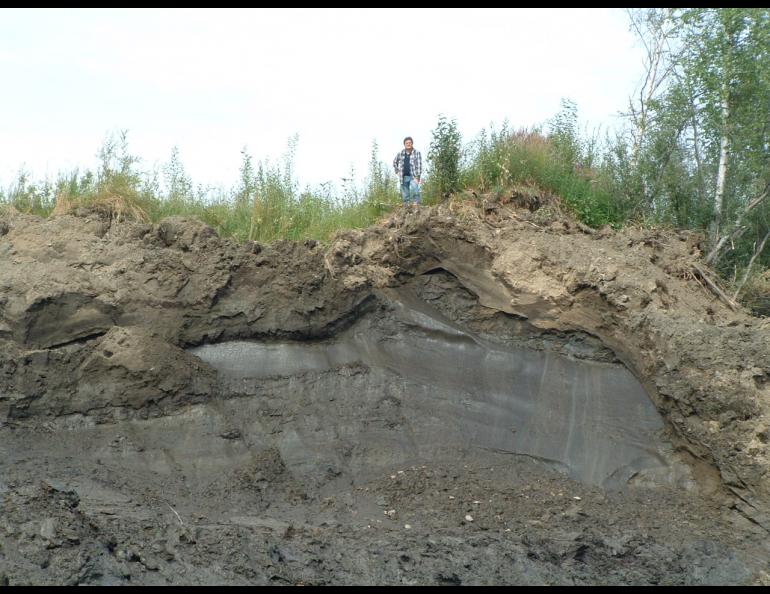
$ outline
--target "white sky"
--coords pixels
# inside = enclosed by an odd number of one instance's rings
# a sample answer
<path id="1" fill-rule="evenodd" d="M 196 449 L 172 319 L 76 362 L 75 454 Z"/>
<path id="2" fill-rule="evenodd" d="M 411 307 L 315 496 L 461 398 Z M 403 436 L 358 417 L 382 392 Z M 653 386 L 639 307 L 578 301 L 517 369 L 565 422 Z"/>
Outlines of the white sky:
<path id="1" fill-rule="evenodd" d="M 95 167 L 97 152 L 108 133 L 127 128 L 131 152 L 141 157 L 144 169 L 167 162 L 175 144 L 189 174 L 196 183 L 230 186 L 236 184 L 244 145 L 255 160 L 280 160 L 292 135 L 299 134 L 295 173 L 303 185 L 341 180 L 354 164 L 359 179 L 365 174 L 373 138 L 380 144 L 380 158 L 389 165 L 407 135 L 414 137 L 415 145 L 426 157 L 431 134 L 440 113 L 457 120 L 465 142 L 484 128 L 507 119 L 514 128 L 541 125 L 559 111 L 561 97 L 577 101 L 581 123 L 605 128 L 615 125 L 642 73 L 642 55 L 628 29 L 626 13 L 617 9 L 466 9 L 462 10 L 366 9 L 130 10 L 0 9 L 0 184 L 6 188 L 23 164 L 36 180 L 78 167 Z"/>

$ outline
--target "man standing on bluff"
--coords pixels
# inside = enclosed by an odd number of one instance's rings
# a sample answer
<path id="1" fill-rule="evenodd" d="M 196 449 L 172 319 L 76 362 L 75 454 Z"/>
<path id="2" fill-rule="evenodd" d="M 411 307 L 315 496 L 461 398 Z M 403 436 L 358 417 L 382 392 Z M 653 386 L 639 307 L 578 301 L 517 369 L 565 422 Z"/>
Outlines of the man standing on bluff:
<path id="1" fill-rule="evenodd" d="M 396 156 L 393 163 L 396 175 L 399 177 L 402 198 L 405 205 L 412 201 L 416 204 L 420 204 L 420 179 L 422 171 L 422 160 L 420 152 L 413 148 L 413 139 L 407 136 L 404 140 L 404 150 L 400 151 Z"/>

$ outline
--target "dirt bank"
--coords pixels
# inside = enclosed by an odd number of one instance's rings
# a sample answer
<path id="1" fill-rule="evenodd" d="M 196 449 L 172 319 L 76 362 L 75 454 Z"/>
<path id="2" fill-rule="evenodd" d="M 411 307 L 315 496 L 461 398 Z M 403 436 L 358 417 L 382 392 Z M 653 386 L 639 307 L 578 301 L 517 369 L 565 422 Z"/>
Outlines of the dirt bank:
<path id="1" fill-rule="evenodd" d="M 409 584 L 534 583 L 764 583 L 770 553 L 765 539 L 770 528 L 769 426 L 770 330 L 767 321 L 724 306 L 693 271 L 701 254 L 695 234 L 645 230 L 594 231 L 576 224 L 550 204 L 534 212 L 509 206 L 481 207 L 455 203 L 408 212 L 399 210 L 373 228 L 341 234 L 328 248 L 315 242 L 236 245 L 196 221 L 172 217 L 156 225 L 112 222 L 108 215 L 86 211 L 45 220 L 15 213 L 0 214 L 0 579 L 7 583 L 405 583 Z"/>

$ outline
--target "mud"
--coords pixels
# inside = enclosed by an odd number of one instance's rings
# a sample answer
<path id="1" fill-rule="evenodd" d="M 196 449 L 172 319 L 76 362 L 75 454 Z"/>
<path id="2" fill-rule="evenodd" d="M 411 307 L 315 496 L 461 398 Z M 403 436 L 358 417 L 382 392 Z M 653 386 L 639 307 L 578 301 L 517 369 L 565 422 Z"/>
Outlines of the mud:
<path id="1" fill-rule="evenodd" d="M 455 203 L 393 214 L 371 229 L 341 234 L 329 247 L 315 242 L 235 245 L 196 221 L 171 217 L 156 226 L 115 222 L 103 213 L 87 211 L 46 220 L 14 213 L 0 214 L 0 522 L 0 583 L 13 584 L 767 584 L 770 501 L 768 466 L 770 347 L 768 322 L 725 307 L 691 273 L 701 254 L 696 235 L 649 230 L 593 231 L 547 207 L 533 213 L 510 205 L 482 208 Z"/>

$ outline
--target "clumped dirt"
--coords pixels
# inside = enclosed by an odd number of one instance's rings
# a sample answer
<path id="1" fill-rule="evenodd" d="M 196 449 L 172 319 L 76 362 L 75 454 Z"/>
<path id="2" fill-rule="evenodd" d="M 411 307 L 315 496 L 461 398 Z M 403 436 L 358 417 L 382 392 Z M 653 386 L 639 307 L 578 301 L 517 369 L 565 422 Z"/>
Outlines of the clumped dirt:
<path id="1" fill-rule="evenodd" d="M 156 225 L 112 221 L 108 213 L 88 211 L 46 219 L 9 212 L 0 213 L 0 584 L 767 584 L 770 519 L 770 324 L 730 308 L 711 293 L 695 268 L 702 255 L 697 234 L 647 229 L 593 230 L 576 223 L 547 203 L 520 209 L 514 204 L 482 206 L 459 202 L 395 212 L 372 228 L 340 234 L 328 247 L 313 241 L 234 244 L 199 222 L 174 216 Z M 686 480 L 664 482 L 634 478 L 618 488 L 581 481 L 546 459 L 478 446 L 479 439 L 463 436 L 460 409 L 480 420 L 478 394 L 452 396 L 441 380 L 405 375 L 398 367 L 323 357 L 362 333 L 396 352 L 404 336 L 419 337 L 427 346 L 443 341 L 462 352 L 470 342 L 614 368 L 624 364 L 639 381 L 662 420 L 661 438 L 687 472 Z M 240 344 L 231 341 L 259 342 L 274 359 L 302 344 L 313 354 L 297 372 L 230 373 L 199 356 L 201 346 Z M 414 318 L 398 318 L 399 308 L 409 301 Z"/>

